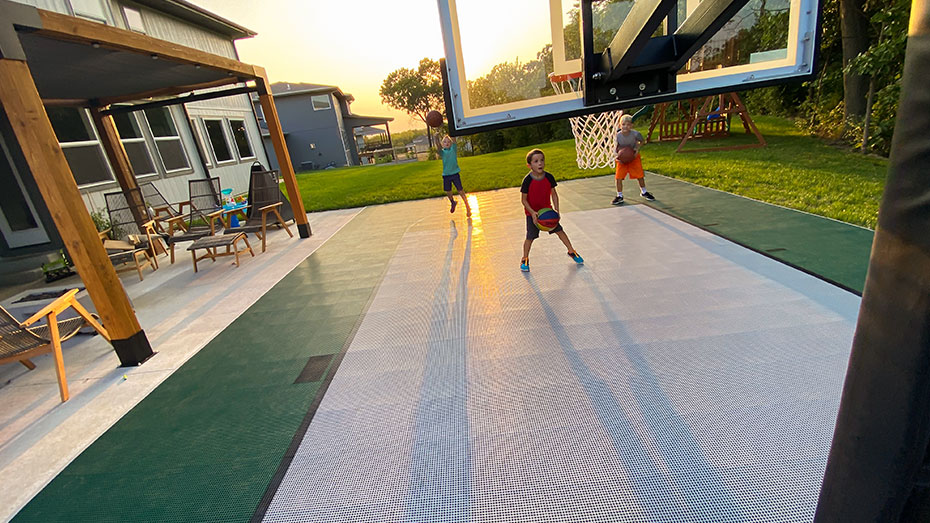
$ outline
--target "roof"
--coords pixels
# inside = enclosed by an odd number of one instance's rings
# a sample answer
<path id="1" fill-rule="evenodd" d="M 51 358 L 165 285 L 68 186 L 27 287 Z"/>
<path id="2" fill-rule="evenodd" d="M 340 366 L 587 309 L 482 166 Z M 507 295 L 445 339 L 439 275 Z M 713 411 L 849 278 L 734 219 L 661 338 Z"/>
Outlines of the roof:
<path id="1" fill-rule="evenodd" d="M 343 93 L 339 87 L 330 85 L 306 83 L 276 82 L 271 84 L 272 96 L 279 97 L 306 94 L 315 95 L 332 93 L 350 103 L 355 100 L 352 94 L 347 93 Z"/>
<path id="2" fill-rule="evenodd" d="M 256 32 L 217 15 L 185 0 L 134 0 L 136 3 L 173 16 L 230 37 L 234 40 L 256 36 Z"/>
<path id="3" fill-rule="evenodd" d="M 365 116 L 350 114 L 343 116 L 344 121 L 351 126 L 356 127 L 364 126 L 381 125 L 394 120 L 394 117 L 369 116 Z"/>

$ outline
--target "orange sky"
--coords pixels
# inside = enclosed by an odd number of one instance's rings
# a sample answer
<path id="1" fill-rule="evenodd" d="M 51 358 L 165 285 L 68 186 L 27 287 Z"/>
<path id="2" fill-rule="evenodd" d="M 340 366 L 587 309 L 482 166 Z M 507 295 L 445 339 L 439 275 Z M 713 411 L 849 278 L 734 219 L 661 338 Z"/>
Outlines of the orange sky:
<path id="1" fill-rule="evenodd" d="M 257 37 L 237 41 L 237 48 L 242 61 L 265 67 L 271 81 L 303 82 L 334 85 L 356 97 L 351 107 L 354 114 L 395 117 L 390 124 L 391 132 L 425 127 L 419 120 L 383 105 L 378 93 L 382 82 L 389 73 L 402 67 L 414 68 L 423 57 L 438 59 L 444 55 L 436 0 L 405 0 L 398 2 L 379 0 L 304 1 L 296 0 L 193 0 L 197 5 L 257 32 Z"/>

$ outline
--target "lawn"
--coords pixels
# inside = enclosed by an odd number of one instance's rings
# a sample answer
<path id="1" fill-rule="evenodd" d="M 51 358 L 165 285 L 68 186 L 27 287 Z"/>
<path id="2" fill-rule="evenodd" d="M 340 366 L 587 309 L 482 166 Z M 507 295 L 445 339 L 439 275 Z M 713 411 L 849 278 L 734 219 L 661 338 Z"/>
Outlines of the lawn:
<path id="1" fill-rule="evenodd" d="M 846 149 L 832 146 L 808 136 L 787 119 L 759 116 L 754 120 L 768 143 L 765 148 L 694 153 L 675 153 L 677 142 L 647 144 L 642 151 L 644 165 L 647 170 L 700 185 L 867 227 L 874 228 L 888 165 L 888 159 L 862 155 Z M 434 161 L 344 168 L 298 173 L 298 180 L 306 209 L 313 211 L 352 207 L 441 196 L 441 163 Z M 466 190 L 470 192 L 518 186 L 526 173 L 525 154 L 531 147 L 471 157 L 459 157 Z M 560 180 L 590 177 L 613 173 L 611 169 L 583 170 L 576 168 L 573 140 L 539 144 L 546 153 L 547 169 Z M 689 142 L 689 148 L 754 142 L 754 136 L 744 134 L 737 121 L 734 136 L 722 140 Z M 645 135 L 649 123 L 643 122 L 637 126 Z"/>

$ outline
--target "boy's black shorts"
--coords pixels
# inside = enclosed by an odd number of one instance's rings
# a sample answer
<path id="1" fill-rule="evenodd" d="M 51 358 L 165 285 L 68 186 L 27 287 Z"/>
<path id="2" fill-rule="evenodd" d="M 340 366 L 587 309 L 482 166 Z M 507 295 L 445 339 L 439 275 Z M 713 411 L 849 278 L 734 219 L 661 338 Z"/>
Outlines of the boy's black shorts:
<path id="1" fill-rule="evenodd" d="M 532 216 L 528 215 L 526 217 L 526 240 L 534 240 L 538 238 L 541 231 L 533 222 Z M 549 234 L 553 234 L 559 232 L 563 230 L 561 223 L 554 228 L 550 231 L 548 231 Z"/>
<path id="2" fill-rule="evenodd" d="M 449 192 L 453 185 L 460 191 L 461 191 L 463 187 L 462 182 L 460 177 L 460 173 L 456 173 L 451 175 L 443 175 L 443 190 Z"/>

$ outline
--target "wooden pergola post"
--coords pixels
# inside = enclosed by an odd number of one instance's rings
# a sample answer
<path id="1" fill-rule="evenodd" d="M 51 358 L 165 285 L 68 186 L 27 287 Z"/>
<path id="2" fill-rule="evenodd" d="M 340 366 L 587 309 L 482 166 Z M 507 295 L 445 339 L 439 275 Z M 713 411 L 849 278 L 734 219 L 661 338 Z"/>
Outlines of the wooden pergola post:
<path id="1" fill-rule="evenodd" d="M 297 183 L 296 177 L 289 154 L 274 102 L 269 82 L 265 72 L 261 67 L 254 67 L 260 102 L 274 150 L 277 158 L 280 171 L 286 186 L 300 238 L 307 238 L 311 235 L 311 231 Z"/>
<path id="2" fill-rule="evenodd" d="M 87 211 L 70 168 L 60 147 L 27 64 L 24 60 L 0 58 L 0 106 L 8 118 L 16 138 L 50 213 L 102 321 L 110 335 L 112 344 L 123 366 L 138 365 L 150 357 L 153 351 L 137 319 L 123 287 L 97 235 L 96 229 Z"/>
<path id="3" fill-rule="evenodd" d="M 92 107 L 90 111 L 106 155 L 113 170 L 117 181 L 126 197 L 131 212 L 136 223 L 142 224 L 149 218 L 140 214 L 145 207 L 144 201 L 131 201 L 132 195 L 131 189 L 139 188 L 127 154 L 120 138 L 112 116 L 102 114 L 100 107 Z"/>

